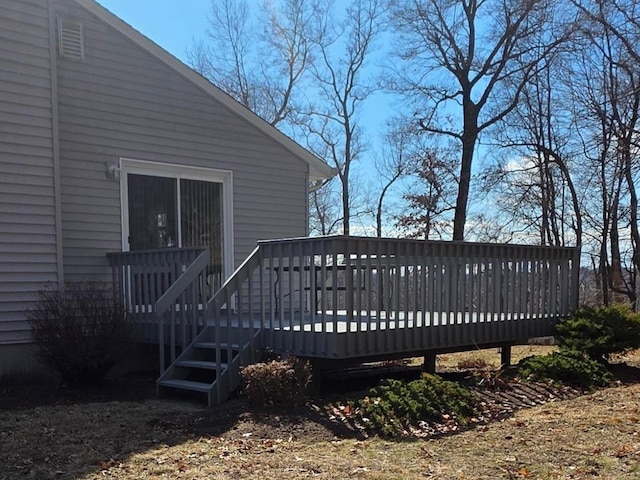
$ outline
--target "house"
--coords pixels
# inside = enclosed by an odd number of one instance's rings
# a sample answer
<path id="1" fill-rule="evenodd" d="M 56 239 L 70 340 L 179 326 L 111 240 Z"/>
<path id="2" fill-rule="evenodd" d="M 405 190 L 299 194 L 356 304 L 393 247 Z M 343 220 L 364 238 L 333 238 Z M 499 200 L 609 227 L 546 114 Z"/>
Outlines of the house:
<path id="1" fill-rule="evenodd" d="M 332 176 L 330 167 L 238 104 L 214 86 L 92 0 L 2 0 L 0 8 L 0 375 L 19 375 L 34 367 L 27 313 L 42 286 L 50 282 L 94 280 L 110 282 L 138 323 L 144 341 L 158 345 L 158 390 L 185 389 L 207 394 L 209 405 L 223 401 L 239 383 L 240 367 L 257 360 L 262 349 L 313 359 L 315 367 L 423 355 L 427 368 L 434 368 L 436 353 L 502 345 L 505 361 L 511 345 L 551 333 L 553 323 L 577 306 L 580 248 L 528 246 L 349 237 L 307 238 L 309 184 Z"/>
<path id="2" fill-rule="evenodd" d="M 0 374 L 20 374 L 34 365 L 30 352 L 30 336 L 26 313 L 37 297 L 37 292 L 48 282 L 76 281 L 112 278 L 106 253 L 164 248 L 207 247 L 217 286 L 247 257 L 260 239 L 306 236 L 309 184 L 334 174 L 326 164 L 246 109 L 184 64 L 92 0 L 2 0 L 0 10 Z"/>

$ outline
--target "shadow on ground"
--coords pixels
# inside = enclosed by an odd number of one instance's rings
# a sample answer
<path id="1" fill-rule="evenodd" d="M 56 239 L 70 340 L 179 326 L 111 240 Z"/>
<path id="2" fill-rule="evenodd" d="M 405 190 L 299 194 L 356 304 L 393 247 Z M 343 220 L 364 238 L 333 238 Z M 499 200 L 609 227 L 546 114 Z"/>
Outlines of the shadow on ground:
<path id="1" fill-rule="evenodd" d="M 354 432 L 342 424 L 331 422 L 321 410 L 308 406 L 287 409 L 249 406 L 242 398 L 232 399 L 219 407 L 207 409 L 200 397 L 180 396 L 158 400 L 155 394 L 155 377 L 151 375 L 136 375 L 111 381 L 100 387 L 71 389 L 47 385 L 22 385 L 0 386 L 0 472 L 0 480 L 31 478 L 44 479 L 68 479 L 95 478 L 103 471 L 125 464 L 132 455 L 178 445 L 203 438 L 221 437 L 225 439 L 276 439 L 315 442 L 355 436 Z"/>
<path id="2" fill-rule="evenodd" d="M 226 439 L 270 439 L 313 443 L 359 436 L 356 432 L 344 423 L 331 421 L 323 408 L 327 400 L 318 400 L 316 405 L 288 408 L 250 406 L 241 398 L 232 399 L 219 407 L 207 409 L 201 399 L 185 396 L 158 400 L 155 395 L 155 374 L 124 377 L 111 381 L 101 387 L 74 389 L 26 385 L 0 386 L 0 476 L 0 480 L 29 478 L 46 479 L 69 479 L 94 478 L 121 465 L 125 468 L 128 459 L 138 453 L 151 452 L 160 459 L 163 448 L 214 437 Z M 351 391 L 344 385 L 334 385 L 326 394 L 327 399 L 358 395 L 352 390 L 370 386 L 379 380 L 375 377 L 365 382 L 350 383 Z M 625 364 L 614 364 L 612 370 L 621 383 L 640 383 L 640 368 Z"/>

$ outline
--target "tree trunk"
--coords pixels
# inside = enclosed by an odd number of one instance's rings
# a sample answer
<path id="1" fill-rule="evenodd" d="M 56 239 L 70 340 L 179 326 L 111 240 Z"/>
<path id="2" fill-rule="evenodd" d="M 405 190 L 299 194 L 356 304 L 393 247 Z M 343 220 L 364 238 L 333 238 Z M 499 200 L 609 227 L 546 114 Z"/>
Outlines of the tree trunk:
<path id="1" fill-rule="evenodd" d="M 454 218 L 453 233 L 453 241 L 459 241 L 464 240 L 465 227 L 471 178 L 471 170 L 475 146 L 478 134 L 476 123 L 477 114 L 473 119 L 469 120 L 465 119 L 465 131 L 462 137 L 462 150 L 460 171 L 459 186 Z"/>
<path id="2" fill-rule="evenodd" d="M 343 180 L 342 187 L 342 193 L 343 197 L 342 201 L 343 211 L 343 235 L 347 236 L 350 235 L 350 215 L 349 192 L 348 177 Z"/>
<path id="3" fill-rule="evenodd" d="M 640 269 L 640 231 L 638 223 L 638 199 L 632 172 L 632 161 L 631 148 L 628 143 L 625 147 L 625 177 L 629 191 L 630 199 L 630 226 L 632 242 L 632 262 L 634 271 L 630 277 L 630 285 L 629 289 L 633 292 L 629 299 L 633 302 L 633 309 L 637 311 L 636 299 L 637 293 L 636 274 Z"/>
<path id="4" fill-rule="evenodd" d="M 629 298 L 622 268 L 619 231 L 618 226 L 619 221 L 617 212 L 618 202 L 615 202 L 612 214 L 611 226 L 609 234 L 610 238 L 611 257 L 610 268 L 610 285 L 612 293 L 612 301 L 622 303 Z"/>

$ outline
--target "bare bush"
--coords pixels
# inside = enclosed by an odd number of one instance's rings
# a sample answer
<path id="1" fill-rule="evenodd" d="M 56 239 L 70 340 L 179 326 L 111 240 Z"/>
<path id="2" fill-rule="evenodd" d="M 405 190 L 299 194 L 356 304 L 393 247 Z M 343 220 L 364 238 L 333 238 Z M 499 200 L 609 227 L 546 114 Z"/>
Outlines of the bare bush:
<path id="1" fill-rule="evenodd" d="M 124 357 L 133 337 L 134 327 L 130 317 L 123 306 L 116 300 L 110 290 L 93 283 L 67 283 L 41 290 L 36 306 L 29 313 L 32 337 L 37 346 L 40 360 L 61 374 L 63 382 L 70 385 L 92 384 L 101 382 L 110 370 L 114 366 Z"/>
<path id="2" fill-rule="evenodd" d="M 309 362 L 299 359 L 290 359 L 288 360 L 274 360 L 267 363 L 260 363 L 246 366 L 242 371 L 242 375 L 244 382 L 244 391 L 250 403 L 266 405 L 279 404 L 300 405 L 306 401 L 308 387 L 311 381 L 311 370 Z"/>

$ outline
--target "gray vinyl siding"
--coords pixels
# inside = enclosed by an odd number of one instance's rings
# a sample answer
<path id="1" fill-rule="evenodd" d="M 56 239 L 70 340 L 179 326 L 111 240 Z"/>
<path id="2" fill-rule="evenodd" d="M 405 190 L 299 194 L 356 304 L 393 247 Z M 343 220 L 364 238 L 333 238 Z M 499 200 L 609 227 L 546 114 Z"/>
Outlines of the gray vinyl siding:
<path id="1" fill-rule="evenodd" d="M 52 113 L 48 13 L 46 0 L 1 0 L 0 5 L 0 252 L 0 344 L 28 342 L 30 338 L 26 312 L 32 305 L 44 283 L 57 280 Z"/>
<path id="2" fill-rule="evenodd" d="M 228 110 L 194 84 L 108 25 L 68 0 L 56 0 L 57 15 L 83 22 L 85 37 L 85 62 L 59 59 L 58 69 L 64 261 L 66 279 L 77 280 L 107 274 L 105 252 L 121 250 L 121 228 L 120 183 L 105 176 L 105 164 L 126 158 L 233 171 L 235 263 L 239 264 L 261 239 L 306 235 L 306 182 L 308 166 L 275 141 Z"/>

